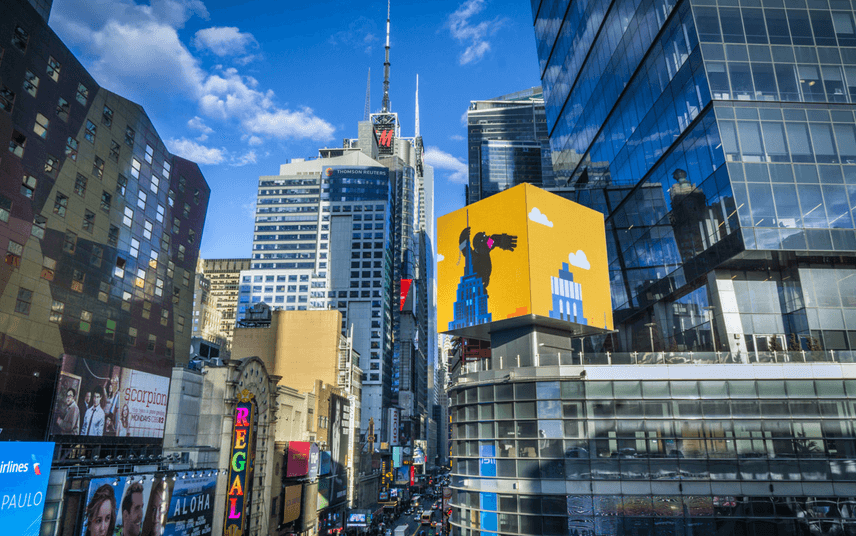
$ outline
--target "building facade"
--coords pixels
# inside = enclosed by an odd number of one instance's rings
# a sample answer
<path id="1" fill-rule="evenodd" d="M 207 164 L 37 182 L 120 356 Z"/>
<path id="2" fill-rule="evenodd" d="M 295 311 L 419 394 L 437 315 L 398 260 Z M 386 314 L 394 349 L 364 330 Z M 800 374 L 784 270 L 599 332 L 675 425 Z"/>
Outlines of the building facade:
<path id="1" fill-rule="evenodd" d="M 138 444 L 117 437 L 121 411 L 111 396 L 139 371 L 168 381 L 173 365 L 186 363 L 190 345 L 194 274 L 210 190 L 196 164 L 170 154 L 142 107 L 98 86 L 37 12 L 27 2 L 6 2 L 0 28 L 0 74 L 0 135 L 9 141 L 0 159 L 0 244 L 5 261 L 0 268 L 0 319 L 2 395 L 9 407 L 21 408 L 0 416 L 0 425 L 9 439 L 41 439 L 55 435 L 63 456 L 126 453 L 138 448 L 160 451 L 162 432 Z M 102 404 L 115 431 L 81 441 L 70 425 L 57 431 L 48 420 L 54 400 L 63 414 L 66 393 L 55 395 L 55 386 L 70 387 L 81 410 L 81 426 L 91 403 L 84 405 L 84 392 L 103 390 Z M 96 363 L 83 375 L 83 361 Z"/>
<path id="2" fill-rule="evenodd" d="M 226 338 L 231 345 L 233 331 L 235 326 L 240 278 L 240 271 L 250 269 L 251 259 L 203 259 L 201 272 L 210 280 L 210 293 L 216 299 L 221 318 L 220 331 Z"/>
<path id="3" fill-rule="evenodd" d="M 467 114 L 469 178 L 467 190 L 467 205 L 524 182 L 546 187 L 555 185 L 542 90 L 539 86 L 529 89 L 483 101 L 471 101 Z"/>

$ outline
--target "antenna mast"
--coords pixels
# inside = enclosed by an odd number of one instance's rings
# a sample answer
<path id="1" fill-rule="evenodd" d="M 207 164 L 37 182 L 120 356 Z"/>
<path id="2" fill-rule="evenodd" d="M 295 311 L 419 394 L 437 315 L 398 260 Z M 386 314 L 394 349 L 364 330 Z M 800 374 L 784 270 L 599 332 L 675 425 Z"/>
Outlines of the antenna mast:
<path id="1" fill-rule="evenodd" d="M 390 110 L 389 101 L 389 85 L 390 63 L 389 59 L 390 41 L 390 6 L 391 0 L 388 0 L 388 13 L 386 25 L 385 59 L 384 66 L 384 81 L 383 85 L 384 89 L 382 105 L 382 112 L 387 114 Z"/>
<path id="2" fill-rule="evenodd" d="M 420 137 L 419 110 L 419 76 L 417 73 L 416 78 L 416 91 L 415 114 L 415 136 L 416 138 Z"/>
<path id="3" fill-rule="evenodd" d="M 370 68 L 369 66 L 368 73 L 366 93 L 363 121 L 369 121 L 370 111 Z"/>

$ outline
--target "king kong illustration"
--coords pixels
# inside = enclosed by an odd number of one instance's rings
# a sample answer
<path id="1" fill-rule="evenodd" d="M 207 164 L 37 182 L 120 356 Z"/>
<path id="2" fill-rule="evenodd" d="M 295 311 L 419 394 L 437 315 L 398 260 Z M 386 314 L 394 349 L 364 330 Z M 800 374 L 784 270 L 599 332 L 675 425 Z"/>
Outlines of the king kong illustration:
<path id="1" fill-rule="evenodd" d="M 472 270 L 481 278 L 484 288 L 488 287 L 492 270 L 492 264 L 490 254 L 493 249 L 497 248 L 513 252 L 517 245 L 517 235 L 495 234 L 489 236 L 484 232 L 478 232 L 472 238 L 472 243 L 470 249 L 471 254 L 465 257 L 467 263 L 472 262 Z M 459 247 L 462 253 L 470 243 L 471 227 L 466 227 L 461 233 L 459 240 Z M 469 273 L 470 266 L 465 265 L 465 273 Z"/>

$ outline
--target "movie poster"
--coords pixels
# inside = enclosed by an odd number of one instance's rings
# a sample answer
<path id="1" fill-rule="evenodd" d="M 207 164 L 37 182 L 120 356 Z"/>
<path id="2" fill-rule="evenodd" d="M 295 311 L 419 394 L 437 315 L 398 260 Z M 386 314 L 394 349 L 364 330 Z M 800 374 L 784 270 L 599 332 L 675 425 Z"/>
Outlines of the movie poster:
<path id="1" fill-rule="evenodd" d="M 153 473 L 126 477 L 95 478 L 90 481 L 83 518 L 82 536 L 111 536 L 120 534 L 124 536 L 140 536 L 143 532 L 147 508 L 151 500 L 153 484 Z M 154 535 L 162 534 L 157 532 L 150 532 Z M 155 482 L 161 482 L 159 476 Z"/>
<path id="2" fill-rule="evenodd" d="M 162 438 L 166 416 L 169 385 L 169 378 L 146 373 L 131 369 L 68 355 L 64 355 L 54 403 L 51 425 L 51 435 L 76 435 L 94 437 L 147 437 Z"/>

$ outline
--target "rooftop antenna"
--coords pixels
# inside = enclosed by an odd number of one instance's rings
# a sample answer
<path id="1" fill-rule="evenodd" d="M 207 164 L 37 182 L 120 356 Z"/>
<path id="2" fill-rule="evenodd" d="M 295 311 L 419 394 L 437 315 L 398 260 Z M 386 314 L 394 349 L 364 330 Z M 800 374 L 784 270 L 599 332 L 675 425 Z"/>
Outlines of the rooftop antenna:
<path id="1" fill-rule="evenodd" d="M 415 137 L 419 138 L 420 134 L 419 111 L 419 94 L 418 96 L 419 88 L 419 76 L 417 73 L 416 78 L 416 91 L 415 114 Z"/>
<path id="2" fill-rule="evenodd" d="M 391 0 L 388 0 L 388 14 L 386 24 L 385 60 L 384 65 L 384 81 L 383 85 L 384 89 L 382 105 L 382 113 L 387 113 L 390 111 L 389 100 L 389 82 L 390 64 L 389 60 L 390 40 L 390 6 Z"/>
<path id="3" fill-rule="evenodd" d="M 368 73 L 366 93 L 363 121 L 368 121 L 370 113 L 370 68 L 369 66 Z"/>

